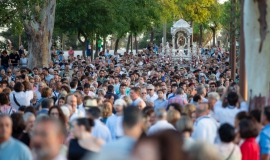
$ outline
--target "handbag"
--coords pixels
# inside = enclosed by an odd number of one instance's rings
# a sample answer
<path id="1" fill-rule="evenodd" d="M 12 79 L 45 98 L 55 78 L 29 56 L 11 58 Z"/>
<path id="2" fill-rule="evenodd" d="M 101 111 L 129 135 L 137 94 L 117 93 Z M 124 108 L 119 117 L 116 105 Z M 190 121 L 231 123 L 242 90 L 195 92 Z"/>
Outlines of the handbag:
<path id="1" fill-rule="evenodd" d="M 225 159 L 228 160 L 231 158 L 231 157 L 235 149 L 235 144 L 234 147 L 231 152 L 230 155 Z"/>
<path id="2" fill-rule="evenodd" d="M 21 107 L 21 106 L 16 99 L 15 94 L 13 92 L 13 97 L 14 101 L 17 106 Z"/>

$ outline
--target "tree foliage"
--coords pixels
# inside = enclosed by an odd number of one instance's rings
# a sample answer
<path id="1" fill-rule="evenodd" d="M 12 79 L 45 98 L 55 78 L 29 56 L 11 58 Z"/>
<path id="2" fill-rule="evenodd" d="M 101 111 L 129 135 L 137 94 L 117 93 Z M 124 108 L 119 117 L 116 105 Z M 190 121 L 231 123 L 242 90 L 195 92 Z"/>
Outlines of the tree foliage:
<path id="1" fill-rule="evenodd" d="M 221 10 L 220 22 L 221 24 L 223 29 L 227 30 L 229 33 L 230 27 L 231 18 L 230 17 L 232 13 L 234 18 L 235 16 L 236 21 L 235 22 L 235 26 L 236 28 L 234 29 L 240 31 L 240 24 L 241 20 L 240 22 L 241 8 L 241 4 L 239 0 L 236 4 L 231 4 L 231 2 L 230 1 L 226 1 L 223 5 L 222 3 Z M 231 7 L 235 7 L 235 11 L 237 12 L 231 13 Z"/>
<path id="2" fill-rule="evenodd" d="M 22 34 L 24 28 L 23 27 L 23 21 L 26 20 L 30 20 L 38 18 L 40 18 L 40 6 L 43 6 L 45 0 L 1 0 L 0 3 L 0 27 L 5 27 L 12 28 L 17 35 Z"/>
<path id="3" fill-rule="evenodd" d="M 200 23 L 202 23 L 209 19 L 211 16 L 211 8 L 212 6 L 215 2 L 215 0 L 179 0 L 178 3 L 180 15 L 183 18 L 188 21 L 192 21 Z"/>

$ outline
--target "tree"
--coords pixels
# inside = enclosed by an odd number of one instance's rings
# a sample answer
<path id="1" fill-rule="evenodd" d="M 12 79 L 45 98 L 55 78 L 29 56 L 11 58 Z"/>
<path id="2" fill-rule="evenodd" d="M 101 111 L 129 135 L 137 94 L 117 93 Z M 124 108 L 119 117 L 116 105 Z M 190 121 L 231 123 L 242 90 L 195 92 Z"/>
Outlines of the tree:
<path id="1" fill-rule="evenodd" d="M 255 108 L 261 109 L 270 104 L 270 98 L 269 89 L 270 85 L 269 81 L 270 77 L 270 73 L 269 71 L 270 65 L 269 60 L 270 62 L 269 47 L 269 41 L 270 35 L 268 31 L 269 27 L 270 19 L 267 17 L 270 12 L 270 8 L 266 6 L 270 6 L 270 1 L 259 1 L 244 1 L 243 15 L 244 19 L 243 25 L 244 25 L 243 31 L 244 35 L 243 39 L 242 39 L 245 43 L 245 55 L 240 55 L 245 57 L 244 61 L 246 70 L 247 82 L 249 102 L 250 111 Z M 242 70 L 240 69 L 240 75 Z"/>
<path id="2" fill-rule="evenodd" d="M 240 1 L 239 1 L 232 6 L 235 7 L 235 12 L 233 13 L 231 13 L 231 9 L 232 5 L 230 1 L 227 1 L 221 5 L 220 10 L 221 8 L 220 15 L 220 23 L 222 27 L 225 31 L 225 40 L 223 41 L 227 41 L 225 43 L 227 44 L 229 39 L 231 35 L 230 34 L 231 14 L 233 14 L 233 17 L 235 17 L 235 22 L 234 26 L 235 26 L 234 30 L 236 31 L 240 31 L 240 10 Z M 237 39 L 239 39 L 238 34 L 236 36 Z"/>
<path id="3" fill-rule="evenodd" d="M 83 48 L 83 55 L 85 55 L 86 42 L 91 41 L 93 45 L 93 42 L 95 39 L 96 41 L 100 38 L 103 38 L 110 34 L 112 34 L 115 26 L 116 20 L 114 20 L 115 16 L 115 8 L 114 1 L 104 0 L 91 0 L 93 1 L 85 0 L 59 0 L 56 10 L 56 27 L 64 33 L 71 34 L 77 34 L 77 37 Z"/>
<path id="4" fill-rule="evenodd" d="M 186 21 L 190 21 L 191 22 L 191 26 L 193 29 L 194 23 L 194 22 L 203 23 L 208 20 L 211 16 L 211 7 L 215 2 L 215 0 L 179 0 L 178 3 L 180 13 L 180 17 L 184 18 Z M 193 42 L 193 35 L 191 38 L 191 45 Z"/>
<path id="5" fill-rule="evenodd" d="M 28 12 L 27 14 L 31 15 L 33 19 L 27 20 L 29 19 L 23 20 L 24 29 L 28 37 L 28 66 L 29 68 L 38 67 L 47 67 L 50 60 L 50 49 L 52 45 L 52 37 L 54 26 L 55 14 L 56 0 L 46 0 L 41 6 L 40 8 L 38 4 L 35 8 L 36 12 Z"/>
<path id="6" fill-rule="evenodd" d="M 28 66 L 30 68 L 34 67 L 32 66 L 41 67 L 47 66 L 50 59 L 50 50 L 52 37 L 54 26 L 54 18 L 55 12 L 56 0 L 14 0 L 12 1 L 4 0 L 0 2 L 0 14 L 4 16 L 0 21 L 2 26 L 10 27 L 14 29 L 16 34 L 16 32 L 22 33 L 22 29 L 24 29 L 27 35 L 28 39 L 28 59 L 29 57 Z"/>
<path id="7" fill-rule="evenodd" d="M 211 13 L 211 15 L 208 21 L 207 22 L 209 26 L 209 27 L 212 31 L 213 37 L 213 46 L 216 46 L 216 32 L 219 27 L 220 29 L 220 23 L 221 9 L 220 11 L 221 6 L 217 0 L 215 0 L 215 3 L 211 5 L 210 9 Z"/>
<path id="8" fill-rule="evenodd" d="M 231 5 L 230 1 L 228 1 L 224 2 L 221 6 L 220 4 L 220 24 L 221 24 L 223 29 L 227 30 L 229 33 L 230 29 L 230 23 L 231 19 L 230 18 L 231 9 L 232 3 Z M 236 30 L 240 30 L 240 14 L 241 16 L 240 11 L 241 11 L 240 8 L 240 1 L 238 1 L 234 6 L 236 10 L 235 9 L 235 13 L 233 13 L 233 14 L 236 19 Z"/>
<path id="9" fill-rule="evenodd" d="M 6 40 L 8 39 L 12 42 L 12 46 L 16 48 L 19 48 L 19 39 L 18 35 L 14 34 L 15 30 L 14 32 L 13 28 L 10 28 L 6 30 L 1 32 L 1 36 L 4 37 L 3 41 L 0 41 L 0 50 L 3 49 L 7 50 L 8 46 L 8 44 Z M 28 48 L 28 40 L 27 36 L 24 31 L 21 35 L 21 44 L 25 47 L 23 48 Z"/>

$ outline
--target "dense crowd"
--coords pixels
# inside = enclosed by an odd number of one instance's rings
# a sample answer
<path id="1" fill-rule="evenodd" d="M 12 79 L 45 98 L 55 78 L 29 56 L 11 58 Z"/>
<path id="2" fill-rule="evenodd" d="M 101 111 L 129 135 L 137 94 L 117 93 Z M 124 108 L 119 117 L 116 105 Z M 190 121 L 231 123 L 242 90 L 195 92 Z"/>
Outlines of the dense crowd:
<path id="1" fill-rule="evenodd" d="M 189 59 L 178 56 L 174 57 L 169 53 L 162 52 L 162 48 L 150 43 L 148 47 L 137 53 L 112 54 L 108 51 L 101 51 L 92 62 L 89 57 L 75 56 L 71 47 L 66 58 L 61 50 L 52 50 L 52 58 L 47 68 L 27 68 L 27 59 L 22 46 L 18 52 L 14 47 L 1 52 L 0 97 L 0 160 L 7 160 L 56 160 L 107 159 L 124 160 L 128 159 L 137 160 L 177 160 L 181 159 L 192 160 L 270 160 L 270 107 L 266 107 L 262 110 L 251 110 L 239 93 L 238 79 L 230 79 L 231 74 L 228 53 L 219 48 L 213 47 L 193 55 Z M 236 70 L 236 77 L 239 76 Z"/>

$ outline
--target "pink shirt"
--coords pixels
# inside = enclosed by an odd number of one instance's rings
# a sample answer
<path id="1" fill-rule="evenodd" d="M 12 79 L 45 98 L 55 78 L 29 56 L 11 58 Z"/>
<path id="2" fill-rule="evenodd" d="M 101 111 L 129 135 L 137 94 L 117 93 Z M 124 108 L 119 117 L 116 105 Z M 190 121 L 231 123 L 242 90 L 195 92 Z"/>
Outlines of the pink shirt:
<path id="1" fill-rule="evenodd" d="M 70 55 L 74 54 L 74 50 L 69 50 L 68 53 Z"/>

